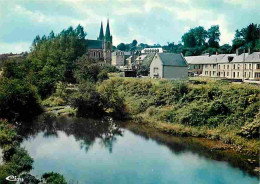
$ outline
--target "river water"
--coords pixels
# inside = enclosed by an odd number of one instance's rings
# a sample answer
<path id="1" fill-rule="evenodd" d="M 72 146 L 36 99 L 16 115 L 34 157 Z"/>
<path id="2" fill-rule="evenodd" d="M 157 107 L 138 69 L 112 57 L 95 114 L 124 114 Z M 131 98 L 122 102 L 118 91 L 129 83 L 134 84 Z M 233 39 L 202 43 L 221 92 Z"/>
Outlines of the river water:
<path id="1" fill-rule="evenodd" d="M 169 184 L 257 184 L 259 181 L 257 177 L 252 174 L 248 165 L 243 163 L 241 157 L 218 151 L 213 152 L 197 145 L 196 141 L 186 138 L 170 137 L 158 134 L 154 131 L 149 131 L 127 125 L 121 126 L 114 124 L 112 120 L 108 118 L 104 120 L 90 120 L 74 118 L 55 118 L 46 116 L 40 118 L 33 124 L 29 126 L 21 128 L 20 133 L 24 138 L 22 145 L 28 151 L 30 156 L 34 159 L 34 168 L 31 173 L 39 176 L 46 172 L 54 171 L 63 174 L 68 182 L 72 183 L 87 184 L 93 183 L 98 184 L 156 184 L 164 183 Z"/>

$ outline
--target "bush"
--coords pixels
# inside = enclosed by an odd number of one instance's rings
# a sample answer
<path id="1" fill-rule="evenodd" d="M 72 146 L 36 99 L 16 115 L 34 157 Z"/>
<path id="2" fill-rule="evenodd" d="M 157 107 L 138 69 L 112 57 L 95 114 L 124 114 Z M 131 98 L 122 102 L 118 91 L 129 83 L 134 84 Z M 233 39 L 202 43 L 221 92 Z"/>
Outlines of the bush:
<path id="1" fill-rule="evenodd" d="M 97 92 L 94 84 L 90 82 L 86 81 L 84 81 L 79 85 L 79 89 L 78 91 L 73 93 L 70 99 L 71 106 L 77 109 L 77 116 L 82 117 L 96 117 L 104 114 L 101 97 L 99 93 Z"/>
<path id="2" fill-rule="evenodd" d="M 124 97 L 119 94 L 117 88 L 116 90 L 116 85 L 115 81 L 111 80 L 107 81 L 104 81 L 98 88 L 98 92 L 100 93 L 104 108 L 114 117 L 119 119 L 123 118 L 125 108 L 124 107 Z"/>
<path id="3" fill-rule="evenodd" d="M 15 79 L 11 79 L 1 78 L 0 81 L 0 117 L 2 118 L 6 118 L 10 120 L 25 119 L 29 119 L 38 114 L 42 111 L 42 109 L 40 105 L 40 99 L 38 95 L 37 96 L 37 92 L 36 88 L 31 85 L 23 80 Z"/>
<path id="4" fill-rule="evenodd" d="M 44 173 L 42 176 L 42 178 L 46 183 L 51 184 L 67 184 L 66 180 L 65 180 L 64 176 L 58 173 L 52 172 L 47 172 L 49 173 Z"/>

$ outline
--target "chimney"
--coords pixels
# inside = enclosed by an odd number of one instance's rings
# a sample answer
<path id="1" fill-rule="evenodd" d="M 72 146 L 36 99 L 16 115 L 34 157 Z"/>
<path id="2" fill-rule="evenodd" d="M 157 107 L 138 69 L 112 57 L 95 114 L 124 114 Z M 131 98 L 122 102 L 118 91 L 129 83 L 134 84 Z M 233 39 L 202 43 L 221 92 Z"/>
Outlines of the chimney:
<path id="1" fill-rule="evenodd" d="M 216 55 L 218 55 L 218 52 L 216 52 Z"/>
<path id="2" fill-rule="evenodd" d="M 242 53 L 246 51 L 241 49 L 237 48 L 239 49 L 236 49 L 236 54 L 237 56 L 242 54 Z"/>
<path id="3" fill-rule="evenodd" d="M 248 54 L 251 54 L 251 50 L 249 46 L 248 50 Z"/>

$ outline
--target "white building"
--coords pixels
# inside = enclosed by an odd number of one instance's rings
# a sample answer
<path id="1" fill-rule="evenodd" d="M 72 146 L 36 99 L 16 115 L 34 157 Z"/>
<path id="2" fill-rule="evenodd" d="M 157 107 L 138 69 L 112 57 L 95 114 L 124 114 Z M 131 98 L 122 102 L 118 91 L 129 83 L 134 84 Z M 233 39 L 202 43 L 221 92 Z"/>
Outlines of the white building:
<path id="1" fill-rule="evenodd" d="M 163 49 L 160 47 L 156 48 L 145 48 L 140 52 L 143 54 L 156 53 L 163 53 Z"/>
<path id="2" fill-rule="evenodd" d="M 185 58 L 189 65 L 189 71 L 194 73 L 198 73 L 202 76 L 211 77 L 217 77 L 231 79 L 240 79 L 244 80 L 248 79 L 255 80 L 260 80 L 260 52 L 246 53 L 237 51 L 236 54 L 223 54 L 207 56 L 195 56 L 185 57 Z M 202 66 L 202 71 L 201 69 Z"/>
<path id="3" fill-rule="evenodd" d="M 155 78 L 178 79 L 187 79 L 188 77 L 188 65 L 182 54 L 162 53 L 156 53 L 150 65 L 150 77 Z"/>

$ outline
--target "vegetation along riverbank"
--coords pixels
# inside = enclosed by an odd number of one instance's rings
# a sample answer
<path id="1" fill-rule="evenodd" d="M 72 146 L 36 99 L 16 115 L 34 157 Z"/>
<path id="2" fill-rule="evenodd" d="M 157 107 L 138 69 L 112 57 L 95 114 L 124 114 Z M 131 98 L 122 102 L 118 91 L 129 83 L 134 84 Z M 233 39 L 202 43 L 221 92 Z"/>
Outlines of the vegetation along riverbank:
<path id="1" fill-rule="evenodd" d="M 258 137 L 259 133 L 260 115 L 259 109 L 260 105 L 260 87 L 246 84 L 232 84 L 220 81 L 193 81 L 187 82 L 162 80 L 113 78 L 103 82 L 98 88 L 112 88 L 117 90 L 120 96 L 124 97 L 125 112 L 129 113 L 135 121 L 157 129 L 165 133 L 175 135 L 186 136 L 203 137 L 216 140 L 220 140 L 225 143 L 230 144 L 238 151 L 252 155 L 257 155 L 259 151 L 260 142 Z"/>

